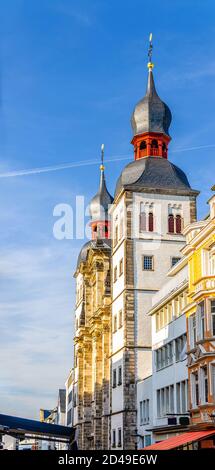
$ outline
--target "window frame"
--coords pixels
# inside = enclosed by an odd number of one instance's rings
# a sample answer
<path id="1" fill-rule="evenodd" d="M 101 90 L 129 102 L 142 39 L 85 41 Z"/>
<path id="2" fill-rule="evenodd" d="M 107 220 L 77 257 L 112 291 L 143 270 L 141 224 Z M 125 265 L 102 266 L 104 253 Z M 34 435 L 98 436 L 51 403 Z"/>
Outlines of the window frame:
<path id="1" fill-rule="evenodd" d="M 150 272 L 154 271 L 154 255 L 144 255 L 143 253 L 142 258 L 142 270 L 145 271 L 152 271 Z M 149 268 L 145 267 L 145 262 L 147 263 L 149 261 L 150 258 L 151 264 L 151 268 Z M 148 257 L 148 261 L 147 260 Z"/>

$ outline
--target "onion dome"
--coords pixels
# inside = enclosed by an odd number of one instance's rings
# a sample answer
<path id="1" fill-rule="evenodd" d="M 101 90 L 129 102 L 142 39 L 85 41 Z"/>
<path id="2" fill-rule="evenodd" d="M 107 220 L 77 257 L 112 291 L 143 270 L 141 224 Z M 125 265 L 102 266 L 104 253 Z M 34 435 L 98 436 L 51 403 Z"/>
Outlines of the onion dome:
<path id="1" fill-rule="evenodd" d="M 100 240 L 102 239 L 99 239 L 95 240 L 90 240 L 85 243 L 81 249 L 77 260 L 76 273 L 80 267 L 81 263 L 86 263 L 88 254 L 89 251 L 93 249 L 94 250 L 98 250 L 99 252 L 102 248 L 103 252 L 105 250 L 108 252 L 110 252 L 111 248 L 111 241 L 110 239 L 106 239 Z"/>
<path id="2" fill-rule="evenodd" d="M 169 137 L 169 129 L 172 119 L 171 112 L 167 105 L 161 100 L 157 93 L 155 86 L 152 69 L 154 64 L 150 63 L 148 65 L 149 70 L 148 77 L 148 82 L 147 87 L 146 94 L 137 104 L 132 115 L 131 122 L 134 134 L 135 135 L 152 132 L 157 133 L 161 133 L 165 134 Z"/>
<path id="3" fill-rule="evenodd" d="M 109 219 L 108 212 L 109 208 L 113 201 L 113 197 L 110 194 L 107 189 L 104 172 L 103 157 L 104 146 L 102 146 L 102 163 L 100 166 L 100 182 L 99 189 L 97 193 L 92 199 L 90 203 L 89 210 L 92 221 L 104 221 Z"/>

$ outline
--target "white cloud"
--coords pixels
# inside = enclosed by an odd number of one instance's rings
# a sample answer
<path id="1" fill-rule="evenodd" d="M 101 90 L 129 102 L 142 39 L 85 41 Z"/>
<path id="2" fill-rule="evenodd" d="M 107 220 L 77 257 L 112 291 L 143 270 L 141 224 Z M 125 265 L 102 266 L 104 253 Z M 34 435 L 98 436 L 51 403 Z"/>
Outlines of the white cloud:
<path id="1" fill-rule="evenodd" d="M 1 412 L 7 414 L 13 414 L 38 418 L 39 407 L 52 408 L 55 404 L 58 388 L 63 386 L 67 375 L 72 364 L 73 313 L 74 303 L 71 258 L 76 257 L 78 252 L 70 250 L 70 254 L 68 257 L 68 246 L 60 245 L 56 242 L 51 245 L 29 249 L 17 249 L 0 253 L 0 279 L 2 286 L 0 304 L 0 323 L 1 339 L 0 346 L 1 368 L 1 384 L 0 388 Z"/>

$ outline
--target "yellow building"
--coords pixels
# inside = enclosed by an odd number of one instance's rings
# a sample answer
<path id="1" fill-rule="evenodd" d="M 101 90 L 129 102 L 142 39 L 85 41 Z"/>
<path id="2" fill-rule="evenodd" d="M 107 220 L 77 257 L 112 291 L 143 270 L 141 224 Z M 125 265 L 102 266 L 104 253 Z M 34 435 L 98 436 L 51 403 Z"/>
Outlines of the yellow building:
<path id="1" fill-rule="evenodd" d="M 209 423 L 214 421 L 215 415 L 215 193 L 209 200 L 210 213 L 205 220 L 193 223 L 187 226 L 184 231 L 186 238 L 186 246 L 182 249 L 183 254 L 187 256 L 189 271 L 189 291 L 188 304 L 185 310 L 187 319 L 188 364 L 189 386 L 189 397 L 191 417 L 193 424 L 204 423 Z M 212 189 L 215 190 L 215 185 Z"/>
<path id="2" fill-rule="evenodd" d="M 110 263 L 111 251 L 110 228 L 108 212 L 109 205 L 112 203 L 112 199 L 106 187 L 103 164 L 100 166 L 101 171 L 99 191 L 90 202 L 90 209 L 92 237 L 82 248 L 79 255 L 75 274 L 76 282 L 75 333 L 74 342 L 74 363 L 73 396 L 73 424 L 76 429 L 76 437 L 80 449 L 108 449 L 109 433 L 110 367 L 110 345 L 111 321 L 110 306 L 111 302 Z"/>

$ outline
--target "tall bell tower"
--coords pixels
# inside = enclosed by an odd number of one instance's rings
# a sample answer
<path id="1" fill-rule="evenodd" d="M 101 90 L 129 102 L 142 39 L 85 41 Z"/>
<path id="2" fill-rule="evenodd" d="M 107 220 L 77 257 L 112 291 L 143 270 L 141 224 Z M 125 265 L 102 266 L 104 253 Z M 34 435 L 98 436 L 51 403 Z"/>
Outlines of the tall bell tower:
<path id="1" fill-rule="evenodd" d="M 133 133 L 132 142 L 134 149 L 134 161 L 129 163 L 122 171 L 117 181 L 113 206 L 111 210 L 111 224 L 113 236 L 111 257 L 112 273 L 112 303 L 111 307 L 112 325 L 111 343 L 110 412 L 110 448 L 123 449 L 135 449 L 137 442 L 137 407 L 136 392 L 137 382 L 149 376 L 152 372 L 151 329 L 151 321 L 147 314 L 150 309 L 152 297 L 165 282 L 167 272 L 181 256 L 181 249 L 184 245 L 185 241 L 182 231 L 183 227 L 196 219 L 196 197 L 199 192 L 192 189 L 184 172 L 168 160 L 168 148 L 170 141 L 169 129 L 171 122 L 171 113 L 168 107 L 161 99 L 156 91 L 153 74 L 152 51 L 152 38 L 150 38 L 148 73 L 146 94 L 135 106 L 131 120 Z"/>

